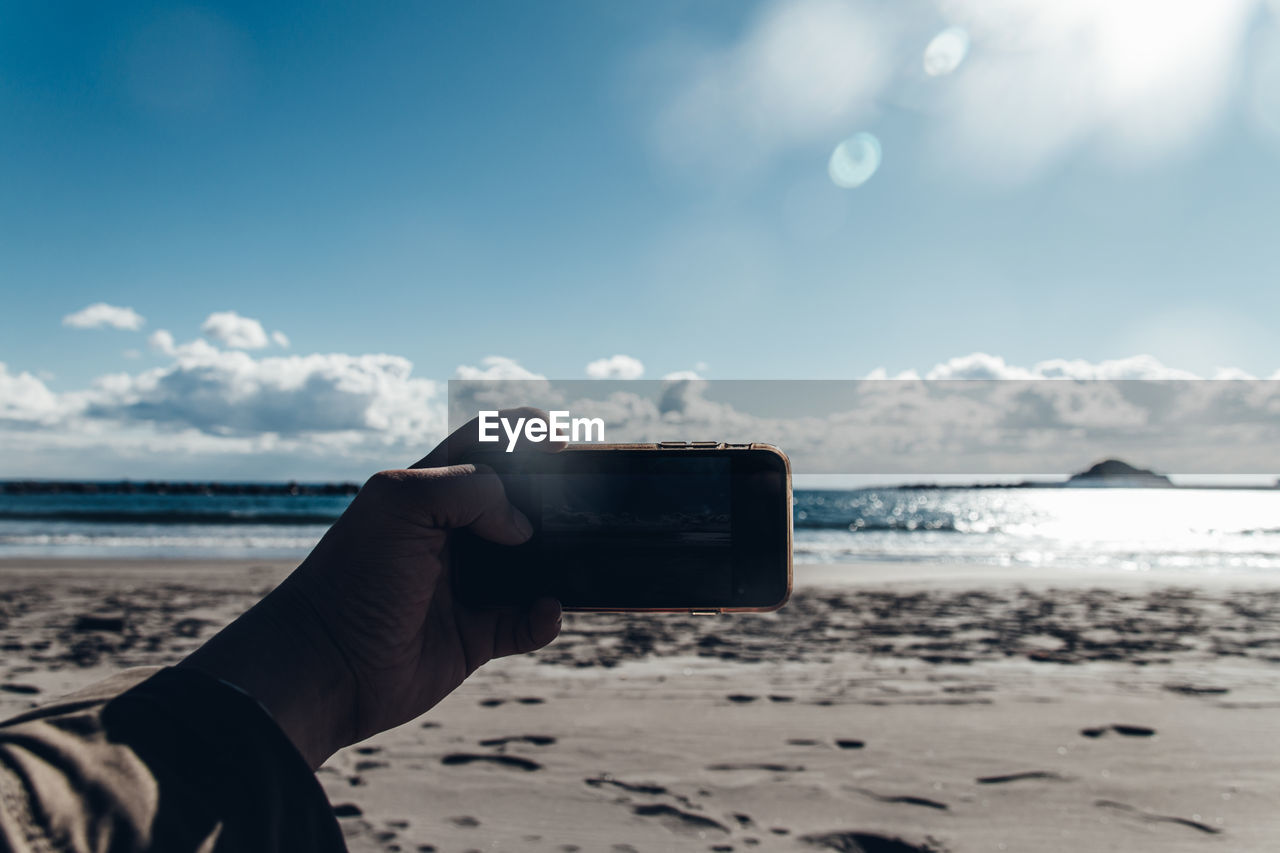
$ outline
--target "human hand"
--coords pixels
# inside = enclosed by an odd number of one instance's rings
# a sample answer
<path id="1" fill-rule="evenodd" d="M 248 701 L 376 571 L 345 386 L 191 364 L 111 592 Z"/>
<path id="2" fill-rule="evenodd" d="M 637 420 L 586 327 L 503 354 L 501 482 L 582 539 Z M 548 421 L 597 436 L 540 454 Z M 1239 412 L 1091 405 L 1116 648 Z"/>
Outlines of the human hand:
<path id="1" fill-rule="evenodd" d="M 519 545 L 533 533 L 528 519 L 507 500 L 501 481 L 491 470 L 461 462 L 476 445 L 477 425 L 472 420 L 412 468 L 375 474 L 300 567 L 256 606 L 182 662 L 240 686 L 264 704 L 314 768 L 340 747 L 408 721 L 434 706 L 480 666 L 492 658 L 531 651 L 548 644 L 560 631 L 560 605 L 544 598 L 525 610 L 475 609 L 459 603 L 452 594 L 448 543 L 451 531 L 463 527 L 498 544 Z M 521 409 L 502 412 L 505 417 L 547 417 L 542 411 Z M 555 452 L 563 446 L 547 442 L 523 448 Z"/>

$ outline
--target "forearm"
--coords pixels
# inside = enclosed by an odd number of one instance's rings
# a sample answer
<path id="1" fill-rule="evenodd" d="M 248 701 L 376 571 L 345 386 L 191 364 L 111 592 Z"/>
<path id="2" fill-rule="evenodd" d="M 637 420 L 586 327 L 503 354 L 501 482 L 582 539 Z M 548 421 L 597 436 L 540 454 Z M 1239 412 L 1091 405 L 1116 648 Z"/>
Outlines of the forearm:
<path id="1" fill-rule="evenodd" d="M 0 848 L 16 850 L 117 851 L 278 851 L 296 849 L 335 851 L 346 849 L 321 787 L 300 756 L 268 716 L 252 699 L 201 673 L 177 669 L 129 674 L 0 724 Z"/>

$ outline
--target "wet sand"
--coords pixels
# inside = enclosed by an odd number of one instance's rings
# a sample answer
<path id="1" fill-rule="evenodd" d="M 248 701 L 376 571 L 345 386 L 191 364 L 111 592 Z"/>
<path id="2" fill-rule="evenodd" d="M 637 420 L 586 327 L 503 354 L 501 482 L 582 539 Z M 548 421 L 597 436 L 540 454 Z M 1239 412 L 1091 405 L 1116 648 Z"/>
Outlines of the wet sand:
<path id="1" fill-rule="evenodd" d="M 1280 585 L 1259 576 L 1105 576 L 905 565 L 797 569 L 799 585 L 792 604 L 778 614 L 713 617 L 568 615 L 562 639 L 537 655 L 491 663 L 427 716 L 336 755 L 319 773 L 355 851 L 580 850 L 865 850 L 1272 850 L 1280 833 Z M 125 666 L 173 663 L 266 591 L 292 567 L 280 562 L 117 562 L 0 560 L 0 711 L 10 714 Z"/>

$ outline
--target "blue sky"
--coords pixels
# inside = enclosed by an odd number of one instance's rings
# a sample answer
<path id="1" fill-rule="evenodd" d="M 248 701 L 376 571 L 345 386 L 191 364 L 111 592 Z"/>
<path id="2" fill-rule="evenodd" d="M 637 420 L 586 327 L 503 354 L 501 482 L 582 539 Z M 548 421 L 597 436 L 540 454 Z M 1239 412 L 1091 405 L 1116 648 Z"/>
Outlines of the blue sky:
<path id="1" fill-rule="evenodd" d="M 253 382 L 303 383 L 318 369 L 331 391 L 353 363 L 381 390 L 388 369 L 397 395 L 425 393 L 399 374 L 437 382 L 497 355 L 549 377 L 585 377 L 588 362 L 622 353 L 642 363 L 649 379 L 684 370 L 715 378 L 844 378 L 930 367 L 978 351 L 1027 367 L 1048 359 L 1114 360 L 1140 355 L 1206 376 L 1225 366 L 1267 377 L 1280 367 L 1273 319 L 1280 313 L 1280 65 L 1280 6 L 1258 0 L 1167 7 L 1161 4 L 787 0 L 783 2 L 243 4 L 5 4 L 0 31 L 0 346 L 11 429 L 59 433 L 91 459 L 92 435 L 127 409 L 128 429 L 203 433 L 271 452 L 267 420 L 236 428 L 159 413 L 178 378 L 217 369 Z M 878 136 L 884 162 L 865 185 L 842 190 L 826 176 L 833 146 L 857 131 Z M 202 338 L 222 355 L 183 350 L 214 312 L 233 312 L 287 336 L 290 346 L 238 347 L 215 329 Z M 924 46 L 946 27 L 962 27 L 971 47 L 952 73 L 933 77 L 921 71 Z M 98 302 L 132 309 L 146 321 L 131 329 L 69 327 L 62 318 Z M 61 457 L 31 437 L 23 456 L 0 458 L 9 471 L 65 473 Z M 380 430 L 374 389 L 352 427 Z M 94 469 L 124 475 L 126 458 Z M 404 361 L 369 363 L 355 360 L 382 353 Z M 164 329 L 174 344 L 147 340 Z"/>

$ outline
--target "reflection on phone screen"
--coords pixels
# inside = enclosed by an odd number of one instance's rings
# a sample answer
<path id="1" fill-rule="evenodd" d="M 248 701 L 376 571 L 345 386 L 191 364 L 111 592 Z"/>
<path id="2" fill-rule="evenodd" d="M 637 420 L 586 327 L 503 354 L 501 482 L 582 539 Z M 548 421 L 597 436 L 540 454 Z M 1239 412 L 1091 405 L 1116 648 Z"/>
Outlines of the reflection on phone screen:
<path id="1" fill-rule="evenodd" d="M 721 458 L 651 460 L 644 473 L 566 473 L 562 475 L 533 475 L 538 481 L 531 490 L 538 495 L 535 517 L 535 543 L 566 600 L 586 600 L 604 593 L 617 600 L 657 601 L 675 588 L 691 601 L 723 602 L 732 595 L 732 496 L 730 460 Z"/>

